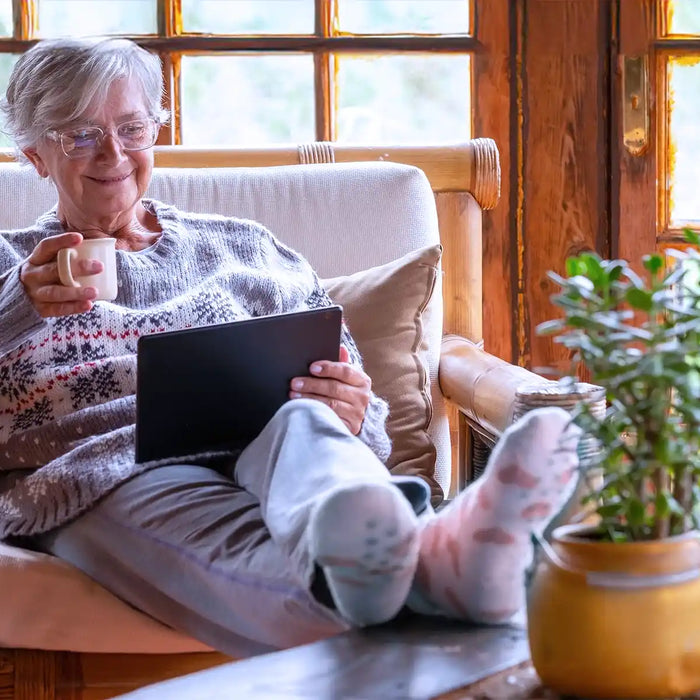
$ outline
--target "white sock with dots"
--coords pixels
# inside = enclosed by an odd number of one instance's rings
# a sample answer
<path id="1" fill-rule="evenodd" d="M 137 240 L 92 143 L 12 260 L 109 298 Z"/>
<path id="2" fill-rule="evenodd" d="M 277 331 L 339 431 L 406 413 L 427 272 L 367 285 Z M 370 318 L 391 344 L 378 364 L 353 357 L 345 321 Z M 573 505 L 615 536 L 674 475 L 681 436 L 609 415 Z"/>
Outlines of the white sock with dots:
<path id="1" fill-rule="evenodd" d="M 484 623 L 505 622 L 523 607 L 525 591 L 524 575 L 533 558 L 532 532 L 541 534 L 547 524 L 563 507 L 574 491 L 578 461 L 576 450 L 581 430 L 571 423 L 571 416 L 561 408 L 541 408 L 529 412 L 505 432 L 493 451 L 483 475 L 442 511 L 427 520 L 422 529 L 418 569 L 408 605 L 418 612 L 442 615 Z"/>
<path id="2" fill-rule="evenodd" d="M 418 560 L 419 538 L 417 518 L 409 502 L 399 489 L 387 482 L 354 484 L 344 486 L 323 497 L 312 513 L 309 524 L 311 554 L 323 571 L 335 604 L 345 619 L 356 627 L 382 623 L 394 617 L 405 603 L 413 581 Z"/>

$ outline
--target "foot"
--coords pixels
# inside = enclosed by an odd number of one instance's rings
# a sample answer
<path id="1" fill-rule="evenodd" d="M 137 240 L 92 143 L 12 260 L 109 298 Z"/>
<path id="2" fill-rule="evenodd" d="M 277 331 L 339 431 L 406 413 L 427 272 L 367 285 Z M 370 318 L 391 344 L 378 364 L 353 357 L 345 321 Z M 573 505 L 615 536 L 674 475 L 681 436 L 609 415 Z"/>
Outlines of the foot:
<path id="1" fill-rule="evenodd" d="M 383 483 L 349 485 L 330 493 L 318 504 L 312 515 L 309 526 L 312 556 L 323 571 L 336 607 L 346 620 L 355 626 L 364 626 L 382 623 L 394 617 L 404 605 L 412 584 L 417 564 L 419 545 L 419 536 L 416 517 L 411 506 L 399 489 L 387 482 Z"/>
<path id="2" fill-rule="evenodd" d="M 408 601 L 409 606 L 422 613 L 437 614 L 484 623 L 504 623 L 523 607 L 525 593 L 524 574 L 534 555 L 530 537 L 533 532 L 541 534 L 547 524 L 564 506 L 575 488 L 578 459 L 576 451 L 580 430 L 572 424 L 570 415 L 561 408 L 540 408 L 528 413 L 506 431 L 494 450 L 482 477 L 424 525 L 421 535 L 420 553 L 415 584 Z"/>

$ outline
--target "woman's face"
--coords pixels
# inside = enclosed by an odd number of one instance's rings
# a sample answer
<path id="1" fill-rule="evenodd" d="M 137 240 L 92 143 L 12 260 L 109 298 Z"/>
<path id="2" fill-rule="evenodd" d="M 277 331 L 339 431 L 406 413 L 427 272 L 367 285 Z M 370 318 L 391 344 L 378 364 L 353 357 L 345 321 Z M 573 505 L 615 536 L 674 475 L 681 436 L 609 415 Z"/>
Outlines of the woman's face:
<path id="1" fill-rule="evenodd" d="M 24 151 L 42 177 L 50 176 L 57 187 L 59 197 L 58 216 L 74 226 L 113 222 L 120 225 L 133 217 L 150 181 L 153 165 L 153 147 L 140 151 L 125 151 L 115 136 L 117 127 L 124 122 L 149 115 L 139 83 L 120 78 L 111 84 L 104 103 L 94 108 L 86 117 L 85 121 L 69 127 L 91 125 L 101 127 L 106 135 L 91 155 L 76 159 L 67 158 L 59 141 L 44 137 L 33 149 Z M 68 128 L 58 124 L 57 128 Z"/>

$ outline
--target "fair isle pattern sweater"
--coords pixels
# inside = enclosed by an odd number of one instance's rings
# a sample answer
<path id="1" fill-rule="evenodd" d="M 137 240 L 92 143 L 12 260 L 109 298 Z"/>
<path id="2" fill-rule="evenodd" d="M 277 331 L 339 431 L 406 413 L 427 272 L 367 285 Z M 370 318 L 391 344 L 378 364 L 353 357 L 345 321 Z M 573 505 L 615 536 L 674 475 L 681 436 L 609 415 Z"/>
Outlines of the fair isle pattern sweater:
<path id="1" fill-rule="evenodd" d="M 154 200 L 144 200 L 144 206 L 157 217 L 163 232 L 158 242 L 140 252 L 117 251 L 118 297 L 112 302 L 96 302 L 89 313 L 44 319 L 34 309 L 20 281 L 20 267 L 41 239 L 64 231 L 54 212 L 45 213 L 32 228 L 0 234 L 0 537 L 41 533 L 70 521 L 128 478 L 165 462 L 136 464 L 134 458 L 136 365 L 136 346 L 139 335 L 329 305 L 330 301 L 309 264 L 258 223 L 221 216 L 188 214 Z M 359 436 L 383 462 L 389 457 L 390 445 L 384 426 L 388 409 L 384 401 L 373 395 Z M 360 364 L 359 353 L 345 326 L 342 339 L 354 363 Z M 203 464 L 213 455 L 197 455 L 194 460 Z"/>

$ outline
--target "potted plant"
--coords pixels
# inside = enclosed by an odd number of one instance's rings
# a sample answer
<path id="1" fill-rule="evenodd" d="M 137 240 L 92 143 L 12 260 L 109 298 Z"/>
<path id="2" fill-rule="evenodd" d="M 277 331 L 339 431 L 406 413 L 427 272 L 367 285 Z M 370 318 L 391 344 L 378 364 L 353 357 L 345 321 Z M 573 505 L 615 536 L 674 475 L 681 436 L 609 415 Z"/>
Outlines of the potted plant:
<path id="1" fill-rule="evenodd" d="M 587 525 L 567 525 L 553 530 L 551 544 L 541 540 L 528 584 L 528 626 L 533 664 L 544 682 L 558 692 L 590 698 L 656 698 L 682 696 L 700 689 L 700 412 L 700 254 L 690 246 L 685 251 L 666 251 L 670 261 L 658 253 L 643 257 L 644 274 L 639 276 L 625 260 L 605 260 L 590 252 L 566 261 L 567 277 L 549 273 L 561 290 L 551 298 L 563 315 L 538 327 L 540 333 L 553 334 L 589 372 L 591 381 L 606 388 L 608 406 L 604 419 L 596 418 L 583 404 L 573 418 L 597 444 L 596 474 L 601 478 L 584 499 L 595 515 Z M 700 236 L 686 230 L 687 243 L 700 247 Z"/>

